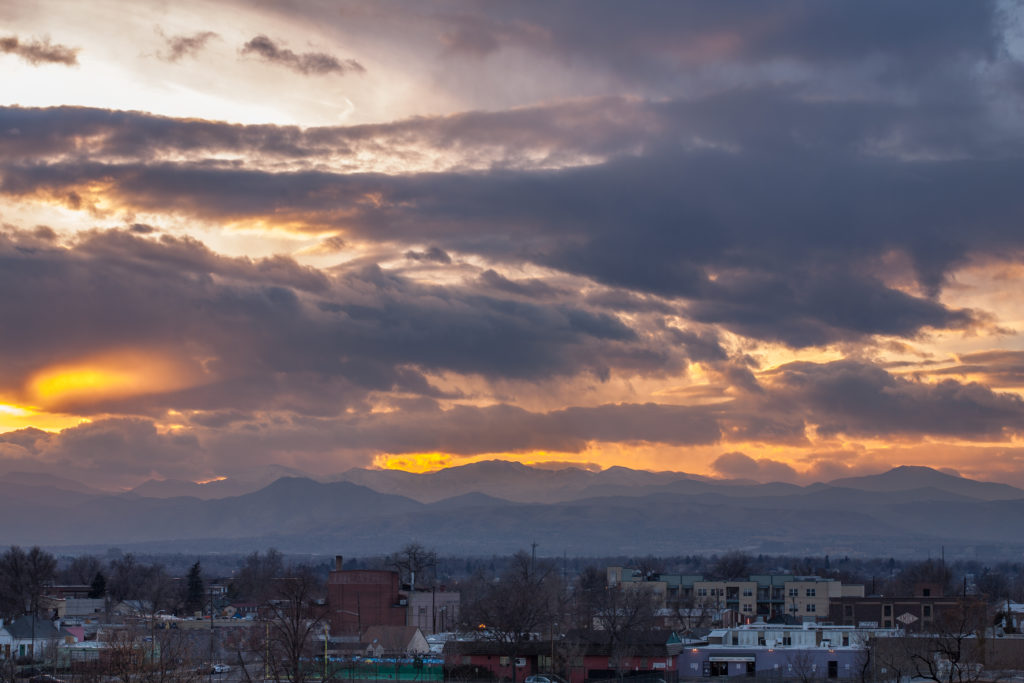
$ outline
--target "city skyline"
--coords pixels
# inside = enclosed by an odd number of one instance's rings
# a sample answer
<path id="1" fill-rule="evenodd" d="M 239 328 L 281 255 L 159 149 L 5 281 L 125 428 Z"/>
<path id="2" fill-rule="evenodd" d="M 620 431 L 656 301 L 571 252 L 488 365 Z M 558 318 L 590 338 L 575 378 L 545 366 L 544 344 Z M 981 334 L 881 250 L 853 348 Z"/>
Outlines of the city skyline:
<path id="1" fill-rule="evenodd" d="M 276 464 L 323 476 L 359 466 L 422 471 L 496 458 L 557 467 L 625 467 L 805 484 L 917 464 L 1024 487 L 1024 192 L 1024 15 L 1018 3 L 785 2 L 752 6 L 697 4 L 374 2 L 0 2 L 0 394 L 0 472 L 38 471 L 126 488 L 155 477 L 205 482 Z"/>

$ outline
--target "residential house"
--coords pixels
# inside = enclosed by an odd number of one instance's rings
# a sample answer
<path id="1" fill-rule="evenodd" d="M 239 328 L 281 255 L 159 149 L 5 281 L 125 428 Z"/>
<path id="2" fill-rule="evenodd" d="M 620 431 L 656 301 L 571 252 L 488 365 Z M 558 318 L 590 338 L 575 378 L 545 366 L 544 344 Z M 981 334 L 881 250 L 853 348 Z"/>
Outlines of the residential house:
<path id="1" fill-rule="evenodd" d="M 376 657 L 403 657 L 424 655 L 429 653 L 430 647 L 423 633 L 417 626 L 374 626 L 367 629 L 361 638 L 361 642 L 365 644 L 365 651 L 367 656 Z"/>
<path id="2" fill-rule="evenodd" d="M 61 644 L 75 641 L 74 635 L 60 628 L 60 621 L 55 623 L 32 615 L 23 615 L 8 623 L 0 622 L 0 658 L 6 659 L 15 658 L 28 658 L 34 660 L 42 658 L 44 652 Z"/>

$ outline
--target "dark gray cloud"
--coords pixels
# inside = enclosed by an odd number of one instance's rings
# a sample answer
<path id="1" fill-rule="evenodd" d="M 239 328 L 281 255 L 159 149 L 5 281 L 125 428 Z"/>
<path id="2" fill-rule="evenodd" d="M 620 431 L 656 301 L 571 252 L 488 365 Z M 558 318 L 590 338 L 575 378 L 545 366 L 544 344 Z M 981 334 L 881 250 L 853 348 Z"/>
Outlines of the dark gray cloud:
<path id="1" fill-rule="evenodd" d="M 275 408 L 331 416 L 376 391 L 396 391 L 434 397 L 451 396 L 429 385 L 422 372 L 452 371 L 492 378 L 530 379 L 590 373 L 606 378 L 609 372 L 656 374 L 677 371 L 686 363 L 685 349 L 666 346 L 664 335 L 640 335 L 611 315 L 555 300 L 545 305 L 480 293 L 470 286 L 423 286 L 373 266 L 328 275 L 283 257 L 252 260 L 221 257 L 194 240 L 163 235 L 148 237 L 126 230 L 87 233 L 70 246 L 59 246 L 47 238 L 19 232 L 0 236 L 0 283 L 9 294 L 0 305 L 0 318 L 20 333 L 0 339 L 3 379 L 8 386 L 20 383 L 35 370 L 99 353 L 111 347 L 153 349 L 177 357 L 205 377 L 198 386 L 168 394 L 82 406 L 80 410 L 137 412 L 173 406 L 217 411 L 228 401 L 239 409 Z"/>
<path id="2" fill-rule="evenodd" d="M 886 438 L 898 435 L 920 436 L 924 435 L 951 436 L 965 439 L 1000 440 L 1024 432 L 1024 401 L 1016 394 L 996 392 L 980 383 L 945 380 L 933 383 L 896 376 L 873 364 L 851 360 L 822 363 L 790 363 L 771 373 L 764 408 L 773 414 L 784 413 L 802 415 L 807 422 L 816 424 L 819 434 L 826 436 L 844 434 L 849 436 Z"/>
<path id="3" fill-rule="evenodd" d="M 77 55 L 80 49 L 57 44 L 52 44 L 48 38 L 21 41 L 16 35 L 0 37 L 0 53 L 12 54 L 35 66 L 43 64 L 61 64 L 69 66 L 74 66 L 78 64 Z"/>
<path id="4" fill-rule="evenodd" d="M 319 162 L 330 154 L 344 158 L 362 151 L 380 154 L 398 151 L 413 160 L 434 156 L 439 148 L 459 153 L 459 165 L 477 161 L 502 167 L 537 163 L 536 158 L 548 165 L 568 162 L 583 154 L 618 155 L 646 142 L 671 124 L 664 115 L 674 115 L 673 111 L 611 97 L 585 102 L 573 102 L 521 108 L 514 111 L 468 112 L 442 117 L 422 117 L 389 123 L 339 127 L 310 127 L 235 124 L 197 120 L 176 119 L 137 112 L 112 111 L 77 107 L 32 108 L 0 107 L 0 125 L 7 135 L 0 135 L 0 149 L 12 158 L 77 153 L 97 160 L 108 156 L 148 159 L 169 153 L 262 155 L 299 162 Z"/>
<path id="5" fill-rule="evenodd" d="M 176 62 L 187 56 L 194 56 L 204 49 L 211 39 L 220 39 L 220 35 L 212 31 L 201 31 L 188 35 L 176 35 L 168 36 L 158 29 L 158 33 L 165 42 L 165 49 L 159 53 L 161 59 L 171 62 Z"/>
<path id="6" fill-rule="evenodd" d="M 555 296 L 566 291 L 555 287 L 538 278 L 528 278 L 517 280 L 513 280 L 505 277 L 492 269 L 488 269 L 481 274 L 480 281 L 483 285 L 492 289 L 529 298 L 545 298 Z"/>
<path id="7" fill-rule="evenodd" d="M 615 82 L 615 87 L 652 96 L 718 86 L 732 77 L 742 81 L 767 64 L 773 66 L 771 78 L 801 77 L 808 69 L 820 72 L 835 69 L 831 77 L 856 76 L 841 67 L 860 63 L 893 82 L 907 83 L 959 61 L 982 61 L 996 58 L 1000 52 L 1005 14 L 994 0 L 967 4 L 944 0 L 924 9 L 916 5 L 872 0 L 824 6 L 809 0 L 787 0 L 756 7 L 659 2 L 647 3 L 643 12 L 627 11 L 615 2 L 565 2 L 555 6 L 542 2 L 468 6 L 453 1 L 411 6 L 399 1 L 375 3 L 372 12 L 354 2 L 345 5 L 346 29 L 392 40 L 431 44 L 449 58 L 446 68 L 470 60 L 491 64 L 501 54 L 541 56 L 545 64 L 579 73 L 594 72 Z M 317 3 L 303 7 L 311 21 L 329 21 L 338 11 L 336 3 Z"/>
<path id="8" fill-rule="evenodd" d="M 653 442 L 674 446 L 704 445 L 716 442 L 721 436 L 715 411 L 702 407 L 690 407 L 649 404 L 612 404 L 590 407 L 577 407 L 547 412 L 534 412 L 504 404 L 484 407 L 458 405 L 448 410 L 416 408 L 398 411 L 331 418 L 298 417 L 275 423 L 255 420 L 249 429 L 241 428 L 207 433 L 203 444 L 208 450 L 225 454 L 224 461 L 232 461 L 236 455 L 247 454 L 271 463 L 289 453 L 318 454 L 341 447 L 352 457 L 369 459 L 369 453 L 441 452 L 466 456 L 489 452 L 538 451 L 581 452 L 593 440 L 617 443 Z"/>
<path id="9" fill-rule="evenodd" d="M 246 42 L 241 51 L 242 55 L 254 54 L 266 61 L 279 64 L 297 72 L 307 75 L 320 75 L 334 73 L 340 74 L 365 72 L 365 68 L 357 61 L 353 59 L 340 60 L 332 55 L 320 52 L 297 53 L 287 48 L 282 47 L 265 35 L 259 35 Z"/>
<path id="10" fill-rule="evenodd" d="M 1024 385 L 1024 352 L 1009 350 L 994 350 L 962 354 L 958 359 L 959 363 L 928 368 L 928 372 L 935 375 L 980 376 L 986 386 L 1014 389 Z"/>
<path id="11" fill-rule="evenodd" d="M 405 257 L 410 260 L 432 262 L 440 264 L 448 264 L 452 263 L 450 255 L 443 250 L 435 246 L 429 248 L 425 251 L 421 252 L 413 250 L 405 251 Z"/>
<path id="12" fill-rule="evenodd" d="M 780 481 L 793 482 L 798 476 L 796 470 L 789 464 L 767 458 L 755 459 L 741 452 L 729 452 L 718 456 L 711 464 L 712 470 L 723 477 L 731 479 L 747 479 L 761 482 Z"/>
<path id="13" fill-rule="evenodd" d="M 602 296 L 667 308 L 708 325 L 718 324 L 746 336 L 804 346 L 856 340 L 875 335 L 912 337 L 929 328 L 966 329 L 986 322 L 975 312 L 948 308 L 937 300 L 948 273 L 976 254 L 1003 256 L 1022 247 L 1015 220 L 1022 207 L 1016 185 L 1024 154 L 1014 129 L 983 124 L 992 117 L 981 86 L 966 86 L 960 79 L 947 100 L 936 100 L 932 89 L 910 104 L 879 99 L 850 102 L 811 98 L 801 88 L 745 88 L 695 100 L 649 103 L 615 100 L 401 122 L 380 126 L 310 129 L 223 125 L 87 110 L 2 110 L 3 125 L 19 133 L 0 136 L 0 146 L 12 161 L 2 185 L 8 193 L 49 192 L 69 205 L 86 207 L 78 184 L 113 179 L 112 192 L 131 208 L 157 212 L 169 207 L 214 221 L 274 216 L 318 230 L 344 230 L 363 239 L 432 244 L 439 252 L 475 253 L 496 261 L 528 261 L 577 274 L 607 285 Z M 78 148 L 87 139 L 91 159 L 187 150 L 197 156 L 226 151 L 274 155 L 312 166 L 316 160 L 403 141 L 470 154 L 498 151 L 502 162 L 486 171 L 392 175 L 244 170 L 202 162 L 182 164 L 15 163 Z M 552 160 L 593 153 L 606 161 L 581 168 L 518 168 L 514 149 L 548 149 Z M 879 260 L 895 251 L 906 254 L 925 297 L 891 286 Z"/>
<path id="14" fill-rule="evenodd" d="M 328 469 L 370 465 L 374 453 L 441 452 L 468 456 L 483 452 L 536 451 L 580 452 L 593 440 L 618 443 L 652 442 L 675 446 L 703 445 L 716 442 L 721 436 L 715 415 L 710 409 L 648 404 L 612 404 L 533 413 L 511 405 L 480 407 L 461 405 L 445 411 L 420 405 L 389 413 L 345 414 L 327 417 L 248 413 L 230 409 L 191 414 L 187 426 L 162 434 L 150 420 L 139 418 L 101 419 L 56 433 L 30 429 L 0 434 L 0 465 L 60 467 L 65 476 L 72 474 L 89 481 L 114 481 L 126 477 L 152 476 L 182 478 L 244 471 L 275 463 L 314 463 L 321 472 L 328 457 Z"/>
<path id="15" fill-rule="evenodd" d="M 389 176 L 312 171 L 280 173 L 174 164 L 124 165 L 81 163 L 6 166 L 0 191 L 14 195 L 44 191 L 78 204 L 77 186 L 103 180 L 122 203 L 136 210 L 159 211 L 169 208 L 213 220 L 274 216 L 320 229 L 346 229 L 368 239 L 429 241 L 446 250 L 475 253 L 503 261 L 522 259 L 588 277 L 610 286 L 685 300 L 692 318 L 722 325 L 742 334 L 803 347 L 878 334 L 911 336 L 926 328 L 964 328 L 977 322 L 972 312 L 952 310 L 933 299 L 915 296 L 887 285 L 878 272 L 878 259 L 896 249 L 909 255 L 922 288 L 936 294 L 947 272 L 973 254 L 1003 254 L 1023 246 L 1015 218 L 1024 207 L 1014 179 L 1024 171 L 1024 159 L 915 162 L 828 155 L 809 158 L 795 150 L 786 158 L 675 149 L 640 157 L 618 159 L 595 167 L 536 172 L 451 173 Z M 744 202 L 734 201 L 735 188 L 743 188 Z"/>
<path id="16" fill-rule="evenodd" d="M 115 486 L 157 474 L 169 478 L 194 476 L 198 473 L 210 471 L 209 457 L 195 435 L 187 431 L 160 433 L 152 421 L 135 418 L 113 418 L 89 422 L 54 433 L 33 429 L 26 429 L 0 434 L 0 462 L 6 469 L 22 467 L 32 470 L 43 468 L 104 486 Z M 5 452 L 2 448 L 5 444 L 16 446 L 20 452 Z"/>

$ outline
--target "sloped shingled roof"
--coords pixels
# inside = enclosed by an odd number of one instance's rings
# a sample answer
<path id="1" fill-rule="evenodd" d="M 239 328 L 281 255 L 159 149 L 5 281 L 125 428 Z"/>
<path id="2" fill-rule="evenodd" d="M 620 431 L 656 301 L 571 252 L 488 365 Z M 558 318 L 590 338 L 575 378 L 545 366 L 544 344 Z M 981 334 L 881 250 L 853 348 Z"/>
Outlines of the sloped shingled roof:
<path id="1" fill-rule="evenodd" d="M 52 623 L 47 620 L 38 617 L 33 620 L 31 616 L 23 615 L 8 624 L 4 626 L 7 631 L 14 639 L 30 639 L 34 638 L 40 640 L 59 639 L 63 638 L 61 631 L 54 627 Z M 33 637 L 33 625 L 35 633 Z"/>

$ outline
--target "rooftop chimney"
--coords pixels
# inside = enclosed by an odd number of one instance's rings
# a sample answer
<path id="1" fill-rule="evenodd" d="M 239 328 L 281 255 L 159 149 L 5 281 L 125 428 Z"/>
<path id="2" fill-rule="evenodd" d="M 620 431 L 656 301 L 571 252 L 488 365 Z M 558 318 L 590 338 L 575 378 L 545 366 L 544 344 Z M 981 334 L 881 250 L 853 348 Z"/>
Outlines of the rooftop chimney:
<path id="1" fill-rule="evenodd" d="M 335 555 L 335 571 L 341 571 L 343 566 L 343 555 Z"/>

